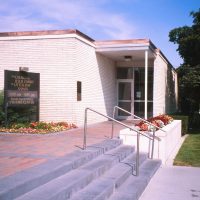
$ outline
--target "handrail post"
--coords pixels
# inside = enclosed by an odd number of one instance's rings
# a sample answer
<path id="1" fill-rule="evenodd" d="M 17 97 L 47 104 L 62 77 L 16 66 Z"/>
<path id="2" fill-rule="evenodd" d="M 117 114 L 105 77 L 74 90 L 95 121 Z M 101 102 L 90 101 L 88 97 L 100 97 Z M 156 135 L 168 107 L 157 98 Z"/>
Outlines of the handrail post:
<path id="1" fill-rule="evenodd" d="M 86 148 L 86 141 L 87 127 L 87 112 L 88 108 L 86 108 L 85 111 L 84 125 L 84 132 L 83 145 L 83 150 L 87 149 Z"/>
<path id="2" fill-rule="evenodd" d="M 139 151 L 140 147 L 139 149 L 139 143 L 140 135 L 141 134 L 137 133 L 137 146 L 136 159 L 136 176 L 139 176 Z"/>
<path id="3" fill-rule="evenodd" d="M 112 125 L 111 136 L 111 140 L 113 138 L 114 132 L 114 121 L 112 119 Z M 116 105 L 113 110 L 113 116 L 112 116 L 114 120 L 115 118 Z"/>
<path id="4" fill-rule="evenodd" d="M 155 126 L 153 129 L 153 135 L 152 144 L 151 155 L 151 159 L 153 159 L 154 149 L 155 135 Z"/>

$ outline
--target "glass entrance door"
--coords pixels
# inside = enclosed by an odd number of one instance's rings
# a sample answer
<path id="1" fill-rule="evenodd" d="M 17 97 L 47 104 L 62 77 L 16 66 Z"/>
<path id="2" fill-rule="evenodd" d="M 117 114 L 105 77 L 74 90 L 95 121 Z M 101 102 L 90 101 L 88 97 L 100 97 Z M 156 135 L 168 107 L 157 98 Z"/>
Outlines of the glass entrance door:
<path id="1" fill-rule="evenodd" d="M 143 67 L 118 67 L 117 70 L 117 94 L 118 106 L 130 112 L 143 118 L 145 115 L 145 68 Z M 148 80 L 147 109 L 147 113 L 148 117 L 149 117 L 153 116 L 153 77 L 154 71 L 153 67 L 148 67 Z M 130 116 L 128 114 L 121 111 L 118 111 L 118 118 L 121 119 L 126 119 Z"/>
<path id="2" fill-rule="evenodd" d="M 133 106 L 133 81 L 131 80 L 118 80 L 118 106 L 130 112 L 132 112 Z M 119 110 L 118 113 L 118 118 L 125 119 L 129 117 L 130 115 L 124 112 Z"/>

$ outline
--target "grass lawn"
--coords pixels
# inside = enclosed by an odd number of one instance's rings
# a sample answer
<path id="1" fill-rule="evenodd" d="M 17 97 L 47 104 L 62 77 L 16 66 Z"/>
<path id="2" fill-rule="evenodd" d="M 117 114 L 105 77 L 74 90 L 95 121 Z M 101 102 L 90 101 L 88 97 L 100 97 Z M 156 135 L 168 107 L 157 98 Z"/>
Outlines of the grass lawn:
<path id="1" fill-rule="evenodd" d="M 194 132 L 187 137 L 179 151 L 174 161 L 174 165 L 185 166 L 187 166 L 200 167 L 200 131 L 196 131 L 198 132 Z"/>

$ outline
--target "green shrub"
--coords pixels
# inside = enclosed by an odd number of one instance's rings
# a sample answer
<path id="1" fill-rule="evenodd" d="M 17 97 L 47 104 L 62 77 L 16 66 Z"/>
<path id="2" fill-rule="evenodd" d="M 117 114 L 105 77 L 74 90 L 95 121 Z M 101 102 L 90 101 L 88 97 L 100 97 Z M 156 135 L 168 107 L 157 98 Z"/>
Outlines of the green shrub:
<path id="1" fill-rule="evenodd" d="M 3 105 L 4 99 L 4 91 L 0 90 L 0 105 Z"/>
<path id="2" fill-rule="evenodd" d="M 0 109 L 0 127 L 3 123 L 4 124 L 5 117 L 5 113 Z"/>
<path id="3" fill-rule="evenodd" d="M 200 130 L 200 116 L 199 112 L 194 112 L 193 114 L 189 116 L 189 124 L 191 129 L 196 130 Z"/>
<path id="4" fill-rule="evenodd" d="M 16 123 L 18 124 L 14 124 L 10 127 L 15 129 L 24 128 L 28 128 L 29 127 L 29 123 Z"/>
<path id="5" fill-rule="evenodd" d="M 34 113 L 35 114 L 32 108 L 13 107 L 9 107 L 7 110 L 7 124 L 8 126 L 12 126 L 12 125 L 17 123 L 24 124 L 28 123 L 32 121 L 36 121 L 36 117 L 34 117 Z M 5 120 L 5 114 L 6 113 L 2 112 L 4 120 Z M 1 124 L 4 125 L 4 123 Z M 0 114 L 1 116 L 1 112 Z"/>
<path id="6" fill-rule="evenodd" d="M 45 129 L 50 130 L 51 128 L 51 124 L 44 122 L 41 121 L 40 123 L 39 121 L 35 127 L 35 129 Z"/>
<path id="7" fill-rule="evenodd" d="M 36 121 L 37 117 L 37 110 L 36 106 L 26 107 L 8 107 L 7 110 L 7 125 L 6 122 L 6 117 L 4 107 L 4 91 L 2 90 L 0 90 L 0 126 L 12 126 L 12 125 L 17 123 L 21 124 L 25 124 L 32 121 Z"/>
<path id="8" fill-rule="evenodd" d="M 176 120 L 182 120 L 182 136 L 188 133 L 188 129 L 189 117 L 184 115 L 169 115 L 171 116 Z"/>
<path id="9" fill-rule="evenodd" d="M 2 91 L 0 91 L 0 127 L 4 122 L 5 118 L 5 114 L 3 110 L 4 95 L 4 92 Z"/>

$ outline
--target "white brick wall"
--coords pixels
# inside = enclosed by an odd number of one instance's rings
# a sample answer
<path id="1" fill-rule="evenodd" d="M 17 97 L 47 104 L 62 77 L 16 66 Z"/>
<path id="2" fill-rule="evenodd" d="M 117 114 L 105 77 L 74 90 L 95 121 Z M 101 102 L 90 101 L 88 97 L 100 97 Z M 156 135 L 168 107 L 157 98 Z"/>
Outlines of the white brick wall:
<path id="1" fill-rule="evenodd" d="M 91 107 L 104 113 L 111 114 L 111 109 L 115 103 L 115 72 L 114 63 L 105 57 L 95 54 L 95 48 L 83 42 L 76 38 L 61 38 L 47 39 L 42 39 L 33 39 L 23 40 L 19 39 L 7 41 L 0 41 L 0 90 L 2 90 L 4 86 L 4 70 L 13 70 L 18 71 L 20 67 L 29 67 L 29 71 L 40 73 L 40 120 L 49 121 L 67 121 L 74 122 L 78 124 L 82 124 L 84 117 L 84 107 Z M 82 101 L 77 102 L 76 97 L 76 81 L 82 81 Z M 95 115 L 89 121 L 89 123 L 105 120 Z"/>
<path id="2" fill-rule="evenodd" d="M 175 71 L 170 67 L 169 63 L 168 63 L 162 58 L 160 54 L 157 54 L 157 56 L 154 62 L 154 83 L 153 100 L 154 98 L 153 107 L 154 107 L 153 114 L 154 116 L 165 113 L 172 113 L 176 111 L 177 109 L 178 96 L 177 79 L 177 75 Z"/>
<path id="3" fill-rule="evenodd" d="M 165 101 L 166 89 L 167 71 L 167 63 L 164 62 L 162 58 L 161 58 L 159 54 L 158 54 L 154 62 L 154 75 L 153 98 L 153 114 L 154 116 L 165 113 Z"/>
<path id="4" fill-rule="evenodd" d="M 67 114 L 66 110 L 71 113 L 72 109 L 72 94 L 71 96 L 73 74 L 72 74 L 74 62 L 74 50 L 75 46 L 74 43 L 75 39 L 46 39 L 26 40 L 4 41 L 0 41 L 0 76 L 2 77 L 0 83 L 0 88 L 3 89 L 3 77 L 4 69 L 10 70 L 14 70 L 18 71 L 20 66 L 25 67 L 29 67 L 29 72 L 36 72 L 40 73 L 40 120 L 52 121 L 57 120 L 71 120 L 71 116 Z M 62 109 L 57 109 L 60 107 Z"/>
<path id="5" fill-rule="evenodd" d="M 75 73 L 75 81 L 82 81 L 82 101 L 76 102 L 75 105 L 75 111 L 74 116 L 78 122 L 83 122 L 84 116 L 84 111 L 85 107 L 90 107 L 95 109 L 98 111 L 111 116 L 113 107 L 116 103 L 116 99 L 115 94 L 116 94 L 115 87 L 115 69 L 114 62 L 99 54 L 96 54 L 94 47 L 87 45 L 82 42 L 77 40 L 76 45 L 76 61 L 74 73 Z M 101 121 L 106 119 L 99 116 L 93 113 L 89 112 L 89 117 L 88 122 L 96 122 Z"/>

